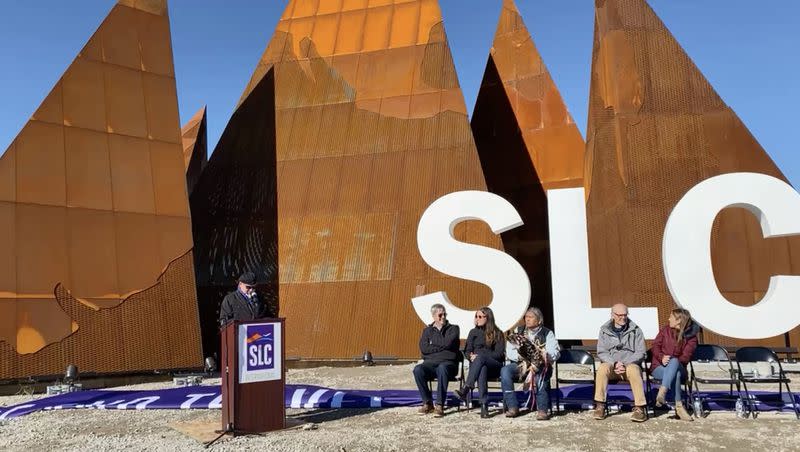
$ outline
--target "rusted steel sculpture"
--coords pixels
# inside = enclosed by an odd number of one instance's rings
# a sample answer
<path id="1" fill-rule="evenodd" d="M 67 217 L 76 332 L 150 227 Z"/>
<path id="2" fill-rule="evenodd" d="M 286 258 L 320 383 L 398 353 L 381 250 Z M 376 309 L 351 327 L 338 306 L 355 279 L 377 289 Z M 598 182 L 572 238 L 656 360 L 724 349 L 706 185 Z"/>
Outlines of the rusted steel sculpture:
<path id="1" fill-rule="evenodd" d="M 409 301 L 417 294 L 446 290 L 451 300 L 468 310 L 490 302 L 489 288 L 475 282 L 460 280 L 433 271 L 419 256 L 416 245 L 416 227 L 421 214 L 434 199 L 457 190 L 486 188 L 437 2 L 433 0 L 291 1 L 288 5 L 243 95 L 243 100 L 270 69 L 275 68 L 281 315 L 287 318 L 287 354 L 313 358 L 353 358 L 367 349 L 377 356 L 418 357 L 418 335 L 422 326 Z M 457 229 L 458 239 L 500 248 L 499 240 L 483 223 L 471 222 Z"/>
<path id="2" fill-rule="evenodd" d="M 588 234 L 593 303 L 599 307 L 622 301 L 632 306 L 658 306 L 662 323 L 675 305 L 666 286 L 661 260 L 662 237 L 667 217 L 677 202 L 692 186 L 709 177 L 725 173 L 745 171 L 762 173 L 787 180 L 737 116 L 723 101 L 644 0 L 596 0 L 596 16 L 587 140 L 586 171 Z M 766 292 L 771 274 L 800 274 L 800 242 L 795 238 L 763 239 L 758 220 L 742 209 L 726 209 L 717 218 L 712 239 L 712 257 L 717 285 L 732 304 L 746 305 L 757 303 Z M 793 346 L 800 341 L 796 328 L 791 334 L 762 341 L 769 345 L 782 345 L 790 336 Z M 734 346 L 743 342 L 706 332 L 704 340 Z"/>
<path id="3" fill-rule="evenodd" d="M 190 195 L 208 161 L 207 154 L 207 130 L 206 108 L 204 105 L 181 129 L 184 163 L 186 172 L 187 190 Z"/>
<path id="4" fill-rule="evenodd" d="M 543 310 L 548 324 L 552 325 L 552 296 L 549 259 L 547 205 L 545 190 L 555 188 L 578 187 L 582 186 L 584 142 L 557 89 L 513 0 L 504 0 L 498 25 L 472 119 L 472 127 L 488 189 L 510 201 L 521 215 L 525 225 L 501 234 L 504 249 L 521 263 L 532 280 L 532 303 Z"/>
<path id="5" fill-rule="evenodd" d="M 119 1 L 0 159 L 0 325 L 0 379 L 62 373 L 66 363 L 76 363 L 82 372 L 124 372 L 158 369 L 198 367 L 202 364 L 191 249 L 192 239 L 186 190 L 168 17 L 165 1 L 131 1 Z"/>
<path id="6" fill-rule="evenodd" d="M 257 292 L 270 308 L 271 316 L 277 313 L 278 291 L 278 241 L 275 142 L 275 107 L 274 77 L 271 70 L 240 104 L 227 125 L 208 163 L 199 178 L 190 196 L 197 289 L 205 356 L 211 355 L 219 349 L 218 321 L 220 303 L 225 294 L 235 288 L 237 277 L 246 271 L 254 272 L 258 282 Z"/>

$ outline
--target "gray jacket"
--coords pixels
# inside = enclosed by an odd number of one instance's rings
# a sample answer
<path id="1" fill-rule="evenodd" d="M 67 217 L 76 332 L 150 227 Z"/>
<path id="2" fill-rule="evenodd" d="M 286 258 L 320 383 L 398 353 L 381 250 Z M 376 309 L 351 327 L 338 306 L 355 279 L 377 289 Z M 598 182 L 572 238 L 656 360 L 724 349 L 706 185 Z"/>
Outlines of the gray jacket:
<path id="1" fill-rule="evenodd" d="M 612 364 L 618 362 L 625 364 L 638 363 L 645 358 L 646 350 L 646 346 L 644 336 L 642 330 L 632 321 L 628 319 L 628 326 L 618 339 L 612 328 L 613 320 L 609 320 L 600 329 L 597 347 L 597 356 L 602 362 Z"/>

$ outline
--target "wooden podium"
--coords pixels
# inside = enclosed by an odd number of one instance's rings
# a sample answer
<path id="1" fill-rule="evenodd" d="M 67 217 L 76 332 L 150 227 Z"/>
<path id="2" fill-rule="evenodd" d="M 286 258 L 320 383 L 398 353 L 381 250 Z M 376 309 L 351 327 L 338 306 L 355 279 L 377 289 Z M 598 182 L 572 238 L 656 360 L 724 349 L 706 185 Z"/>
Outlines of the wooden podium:
<path id="1" fill-rule="evenodd" d="M 285 429 L 285 406 L 284 393 L 285 377 L 284 354 L 285 347 L 284 332 L 285 319 L 266 319 L 250 321 L 234 321 L 224 326 L 221 332 L 221 346 L 222 430 L 235 436 Z"/>

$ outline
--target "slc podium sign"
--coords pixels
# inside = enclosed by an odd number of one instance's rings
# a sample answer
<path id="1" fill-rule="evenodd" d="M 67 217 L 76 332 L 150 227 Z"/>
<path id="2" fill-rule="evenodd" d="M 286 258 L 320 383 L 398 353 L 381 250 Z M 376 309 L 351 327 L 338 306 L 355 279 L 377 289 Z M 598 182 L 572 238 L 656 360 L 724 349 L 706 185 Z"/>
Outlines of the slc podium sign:
<path id="1" fill-rule="evenodd" d="M 224 327 L 221 337 L 222 347 L 222 430 L 236 435 L 279 430 L 285 428 L 284 386 L 285 382 L 284 351 L 284 319 L 262 319 L 247 322 L 234 321 Z"/>
<path id="2" fill-rule="evenodd" d="M 731 173 L 713 177 L 701 182 L 688 191 L 672 210 L 665 227 L 662 248 L 662 259 L 665 281 L 676 304 L 691 311 L 694 319 L 707 329 L 725 336 L 744 339 L 759 339 L 780 335 L 800 325 L 800 304 L 796 301 L 800 288 L 800 276 L 778 275 L 771 277 L 768 290 L 759 302 L 751 306 L 738 306 L 728 301 L 715 284 L 711 258 L 711 236 L 714 220 L 723 209 L 734 207 L 746 209 L 758 219 L 764 238 L 800 235 L 800 194 L 785 182 L 767 175 L 754 173 Z M 420 218 L 417 236 L 420 255 L 431 267 L 445 274 L 486 284 L 494 292 L 491 304 L 497 324 L 503 330 L 511 329 L 522 316 L 530 303 L 531 281 L 520 264 L 502 251 L 457 241 L 453 231 L 458 223 L 468 220 L 485 221 L 496 235 L 522 225 L 522 220 L 513 206 L 503 198 L 487 192 L 465 191 L 448 194 L 432 203 Z M 592 308 L 591 299 L 585 194 L 583 188 L 553 189 L 547 191 L 554 325 L 560 339 L 596 339 L 599 326 L 609 319 L 608 308 Z M 415 310 L 424 323 L 429 321 L 431 305 L 438 302 L 446 306 L 451 323 L 460 325 L 463 339 L 472 326 L 472 312 L 454 306 L 443 291 L 411 299 Z M 630 308 L 631 315 L 649 340 L 658 333 L 658 313 L 655 307 Z"/>

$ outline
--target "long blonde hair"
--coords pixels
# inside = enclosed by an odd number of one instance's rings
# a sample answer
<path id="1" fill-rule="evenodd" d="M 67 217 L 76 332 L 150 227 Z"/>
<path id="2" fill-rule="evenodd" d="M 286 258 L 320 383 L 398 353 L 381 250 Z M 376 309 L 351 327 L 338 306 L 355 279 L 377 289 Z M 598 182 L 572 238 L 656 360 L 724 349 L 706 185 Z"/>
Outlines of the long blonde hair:
<path id="1" fill-rule="evenodd" d="M 671 311 L 671 315 L 674 316 L 678 320 L 679 324 L 677 328 L 674 328 L 676 335 L 676 339 L 677 345 L 682 345 L 684 338 L 685 332 L 691 321 L 691 316 L 689 311 L 685 309 L 680 308 L 676 308 Z"/>

